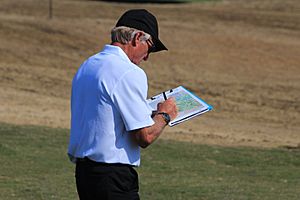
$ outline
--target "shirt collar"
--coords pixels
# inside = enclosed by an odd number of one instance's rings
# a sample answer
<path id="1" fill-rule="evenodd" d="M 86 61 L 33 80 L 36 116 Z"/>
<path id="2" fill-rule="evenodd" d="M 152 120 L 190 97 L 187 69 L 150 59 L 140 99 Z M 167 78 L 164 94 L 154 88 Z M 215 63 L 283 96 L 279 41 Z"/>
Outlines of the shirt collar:
<path id="1" fill-rule="evenodd" d="M 113 45 L 105 45 L 103 49 L 102 48 L 102 52 L 116 55 L 122 57 L 120 58 L 128 62 L 131 62 L 127 55 L 120 47 Z"/>

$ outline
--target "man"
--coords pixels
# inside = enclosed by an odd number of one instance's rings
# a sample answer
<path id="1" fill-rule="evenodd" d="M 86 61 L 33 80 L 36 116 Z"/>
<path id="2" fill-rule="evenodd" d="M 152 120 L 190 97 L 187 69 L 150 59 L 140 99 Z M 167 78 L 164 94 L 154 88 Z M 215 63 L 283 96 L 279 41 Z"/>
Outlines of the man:
<path id="1" fill-rule="evenodd" d="M 178 113 L 174 99 L 169 99 L 159 104 L 154 113 L 146 102 L 148 86 L 146 74 L 138 65 L 149 58 L 149 54 L 167 49 L 158 38 L 158 27 L 156 19 L 151 13 L 143 9 L 136 9 L 125 12 L 118 21 L 111 33 L 112 45 L 106 45 L 102 51 L 90 57 L 81 65 L 73 79 L 71 101 L 71 131 L 68 152 L 69 157 L 76 165 L 75 175 L 78 194 L 81 199 L 111 199 L 115 200 L 122 199 L 128 200 L 139 199 L 138 188 L 138 176 L 134 168 L 140 165 L 140 147 L 145 148 L 157 139 L 169 121 L 175 118 Z"/>

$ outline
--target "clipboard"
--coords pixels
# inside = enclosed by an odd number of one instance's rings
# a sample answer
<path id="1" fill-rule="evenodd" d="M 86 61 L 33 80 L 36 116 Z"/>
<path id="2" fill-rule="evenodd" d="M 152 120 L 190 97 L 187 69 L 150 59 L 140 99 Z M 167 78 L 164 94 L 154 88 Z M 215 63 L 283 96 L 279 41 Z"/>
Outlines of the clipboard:
<path id="1" fill-rule="evenodd" d="M 178 116 L 167 125 L 171 126 L 171 127 L 193 118 L 200 115 L 212 110 L 214 108 L 209 104 L 207 103 L 199 97 L 182 86 L 180 86 L 176 87 L 176 88 L 165 91 L 160 94 L 154 96 L 147 100 L 147 101 L 149 105 L 153 110 L 154 112 L 157 108 L 157 104 L 165 100 L 170 97 L 174 97 L 178 108 Z"/>

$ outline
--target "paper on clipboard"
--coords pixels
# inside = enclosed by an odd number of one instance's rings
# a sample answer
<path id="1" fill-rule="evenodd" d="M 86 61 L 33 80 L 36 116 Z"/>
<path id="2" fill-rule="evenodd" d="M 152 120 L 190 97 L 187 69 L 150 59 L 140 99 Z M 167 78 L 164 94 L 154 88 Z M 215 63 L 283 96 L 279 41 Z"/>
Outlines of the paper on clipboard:
<path id="1" fill-rule="evenodd" d="M 174 120 L 170 121 L 169 126 L 173 126 L 200 115 L 205 113 L 213 109 L 213 107 L 197 96 L 182 86 L 178 87 L 164 92 L 167 98 L 172 97 L 174 97 L 178 108 L 178 115 Z M 163 94 L 159 94 L 147 100 L 149 105 L 151 106 L 153 110 L 157 110 L 157 104 L 160 102 L 164 101 L 165 99 Z"/>

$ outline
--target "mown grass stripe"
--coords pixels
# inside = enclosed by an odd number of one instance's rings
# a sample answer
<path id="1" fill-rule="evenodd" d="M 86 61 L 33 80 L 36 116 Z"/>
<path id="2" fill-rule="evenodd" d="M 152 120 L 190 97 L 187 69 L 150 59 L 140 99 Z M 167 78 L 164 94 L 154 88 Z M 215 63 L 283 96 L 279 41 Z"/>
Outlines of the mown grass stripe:
<path id="1" fill-rule="evenodd" d="M 194 144 L 175 141 L 159 140 L 148 148 L 142 151 L 142 165 L 138 170 L 140 177 L 140 191 L 142 199 L 240 199 L 260 199 L 269 200 L 284 199 L 295 200 L 300 198 L 300 151 L 296 149 L 292 150 L 282 149 L 269 149 L 241 147 L 235 148 Z M 34 126 L 20 126 L 5 124 L 0 124 L 0 187 L 1 199 L 77 199 L 76 189 L 74 179 L 74 165 L 69 162 L 66 154 L 69 134 L 69 130 Z"/>

